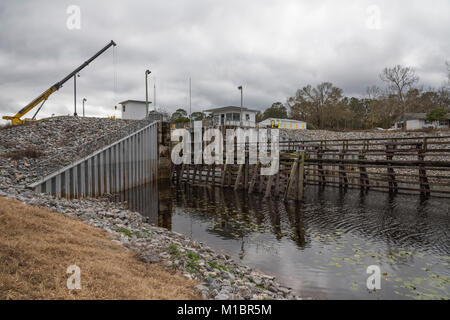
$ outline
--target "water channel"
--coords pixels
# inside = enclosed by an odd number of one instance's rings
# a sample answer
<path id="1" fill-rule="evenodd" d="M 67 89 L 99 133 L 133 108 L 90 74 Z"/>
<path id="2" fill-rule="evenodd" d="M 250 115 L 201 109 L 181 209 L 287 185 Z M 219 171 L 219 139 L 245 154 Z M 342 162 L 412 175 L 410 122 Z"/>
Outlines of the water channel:
<path id="1" fill-rule="evenodd" d="M 120 196 L 120 201 L 126 201 L 131 209 L 149 217 L 152 223 L 186 235 L 211 247 L 228 253 L 237 261 L 276 276 L 279 282 L 295 289 L 300 296 L 321 299 L 450 299 L 450 199 L 432 198 L 425 200 L 413 195 L 391 195 L 380 192 L 362 193 L 358 190 L 343 190 L 331 187 L 323 188 L 308 186 L 303 203 L 268 200 L 257 195 L 251 196 L 242 191 L 236 192 L 231 189 L 209 188 L 150 184 L 129 190 Z M 381 290 L 367 290 L 367 266 L 378 265 L 381 271 Z"/>

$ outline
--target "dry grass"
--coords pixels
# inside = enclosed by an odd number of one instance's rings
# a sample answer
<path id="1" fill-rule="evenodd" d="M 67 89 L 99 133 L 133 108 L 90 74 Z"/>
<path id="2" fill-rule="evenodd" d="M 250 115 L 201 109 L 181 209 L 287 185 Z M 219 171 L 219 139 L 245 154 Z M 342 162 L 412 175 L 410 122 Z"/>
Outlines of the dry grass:
<path id="1" fill-rule="evenodd" d="M 45 210 L 25 205 L 14 200 L 10 200 L 0 197 L 0 299 L 199 299 L 193 288 L 195 283 L 169 271 L 158 265 L 143 263 L 136 258 L 135 254 L 112 242 L 103 231 L 67 217 Z M 66 283 L 69 276 L 66 272 L 69 265 L 78 265 L 81 270 L 81 290 L 68 290 Z"/>

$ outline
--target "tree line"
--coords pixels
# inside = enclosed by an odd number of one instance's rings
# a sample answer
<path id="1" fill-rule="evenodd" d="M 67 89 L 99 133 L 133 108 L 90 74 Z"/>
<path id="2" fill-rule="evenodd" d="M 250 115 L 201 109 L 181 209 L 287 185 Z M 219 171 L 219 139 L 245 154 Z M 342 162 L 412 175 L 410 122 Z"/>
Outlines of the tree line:
<path id="1" fill-rule="evenodd" d="M 406 114 L 410 112 L 415 113 L 427 113 L 431 120 L 440 120 L 445 118 L 450 108 L 450 95 L 449 86 L 444 85 L 437 90 L 433 89 L 424 90 L 422 87 L 418 86 L 419 78 L 413 68 L 398 65 L 393 67 L 383 69 L 379 76 L 386 86 L 382 88 L 375 86 L 367 87 L 364 97 L 348 97 L 344 95 L 343 90 L 328 82 L 321 83 L 314 87 L 309 85 L 297 90 L 294 96 L 288 98 L 282 110 L 280 103 L 276 103 L 262 114 L 261 120 L 274 110 L 278 110 L 280 115 L 286 115 L 289 110 L 289 118 L 308 122 L 310 128 L 325 129 L 357 129 L 370 129 L 378 127 L 389 128 L 398 120 L 406 121 Z M 450 85 L 450 66 L 447 62 L 448 81 Z"/>
<path id="2" fill-rule="evenodd" d="M 322 82 L 315 86 L 309 84 L 297 90 L 293 96 L 287 98 L 285 103 L 275 102 L 263 112 L 258 112 L 256 118 L 257 122 L 270 118 L 287 118 L 304 121 L 308 124 L 308 128 L 315 129 L 344 130 L 344 129 L 359 130 L 370 129 L 379 127 L 387 129 L 393 126 L 395 122 L 401 120 L 406 121 L 406 113 L 427 113 L 427 119 L 433 121 L 439 121 L 446 118 L 450 109 L 450 63 L 446 63 L 447 70 L 448 84 L 438 89 L 425 89 L 419 85 L 419 78 L 413 68 L 399 65 L 384 68 L 379 76 L 386 87 L 368 86 L 365 93 L 362 97 L 351 97 L 345 96 L 343 90 L 335 86 L 330 82 Z M 178 108 L 172 115 L 171 120 L 175 122 L 190 122 L 189 116 L 186 111 Z M 207 118 L 203 112 L 194 112 L 191 116 L 191 120 L 201 120 Z"/>

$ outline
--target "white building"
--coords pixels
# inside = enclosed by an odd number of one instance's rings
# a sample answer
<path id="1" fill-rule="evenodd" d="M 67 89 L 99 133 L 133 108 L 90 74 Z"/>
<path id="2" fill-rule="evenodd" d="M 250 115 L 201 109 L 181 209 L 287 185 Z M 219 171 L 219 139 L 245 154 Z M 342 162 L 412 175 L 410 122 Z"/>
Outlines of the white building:
<path id="1" fill-rule="evenodd" d="M 283 129 L 302 130 L 306 130 L 307 126 L 306 122 L 290 119 L 289 119 L 268 118 L 258 123 L 258 126 L 262 128 L 264 127 L 277 128 Z"/>
<path id="2" fill-rule="evenodd" d="M 434 121 L 436 122 L 426 120 L 426 113 L 406 113 L 406 130 L 416 130 L 426 128 L 438 128 L 436 129 L 450 128 L 450 115 L 447 115 L 447 119 L 443 121 Z M 403 120 L 399 120 L 391 129 L 397 129 L 399 130 L 403 128 Z"/>
<path id="3" fill-rule="evenodd" d="M 139 120 L 146 118 L 146 102 L 144 101 L 132 100 L 127 100 L 119 103 L 122 105 L 122 111 L 121 115 L 122 119 L 126 119 Z M 149 102 L 149 109 L 150 107 L 150 103 L 152 102 Z"/>
<path id="4" fill-rule="evenodd" d="M 226 125 L 233 126 L 254 127 L 256 126 L 256 113 L 259 111 L 249 109 L 242 107 L 242 124 L 241 123 L 241 108 L 236 106 L 229 106 L 225 107 L 207 110 L 204 111 L 212 114 L 212 119 L 213 125 Z"/>

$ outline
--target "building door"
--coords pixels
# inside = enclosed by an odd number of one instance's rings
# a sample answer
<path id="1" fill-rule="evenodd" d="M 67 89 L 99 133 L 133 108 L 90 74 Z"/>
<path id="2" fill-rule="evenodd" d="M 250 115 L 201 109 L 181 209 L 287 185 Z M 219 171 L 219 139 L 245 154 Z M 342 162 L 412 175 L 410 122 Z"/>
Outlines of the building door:
<path id="1" fill-rule="evenodd" d="M 225 115 L 223 114 L 221 114 L 221 125 L 224 125 L 225 117 Z"/>

